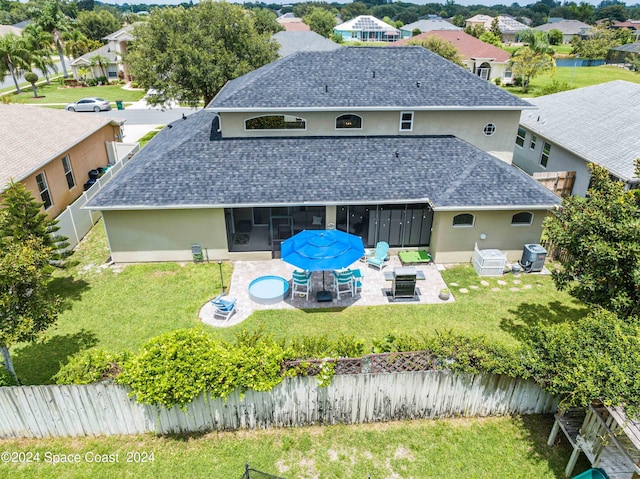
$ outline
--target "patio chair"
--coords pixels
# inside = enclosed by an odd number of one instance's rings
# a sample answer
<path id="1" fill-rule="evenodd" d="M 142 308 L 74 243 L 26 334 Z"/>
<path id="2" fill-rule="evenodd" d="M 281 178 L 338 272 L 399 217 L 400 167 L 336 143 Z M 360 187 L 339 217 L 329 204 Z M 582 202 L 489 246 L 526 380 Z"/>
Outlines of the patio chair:
<path id="1" fill-rule="evenodd" d="M 221 294 L 209 301 L 214 307 L 214 317 L 221 317 L 226 323 L 236 310 L 235 307 L 236 307 L 237 299 L 235 298 L 228 300 L 222 299 L 223 294 Z"/>
<path id="2" fill-rule="evenodd" d="M 304 294 L 307 301 L 309 298 L 309 294 L 311 291 L 311 272 L 306 272 L 294 270 L 292 277 L 292 296 L 295 296 L 295 293 Z"/>
<path id="3" fill-rule="evenodd" d="M 367 257 L 367 264 L 375 267 L 381 270 L 385 266 L 388 259 L 389 244 L 383 241 L 377 243 L 376 248 L 372 256 Z"/>
<path id="4" fill-rule="evenodd" d="M 352 297 L 354 296 L 353 281 L 353 272 L 350 270 L 346 270 L 342 271 L 333 271 L 334 281 L 334 287 L 336 291 L 337 299 L 340 300 L 340 292 L 351 292 Z"/>
<path id="5" fill-rule="evenodd" d="M 352 271 L 352 292 L 354 296 L 362 291 L 363 277 L 361 272 L 360 269 L 356 269 Z"/>

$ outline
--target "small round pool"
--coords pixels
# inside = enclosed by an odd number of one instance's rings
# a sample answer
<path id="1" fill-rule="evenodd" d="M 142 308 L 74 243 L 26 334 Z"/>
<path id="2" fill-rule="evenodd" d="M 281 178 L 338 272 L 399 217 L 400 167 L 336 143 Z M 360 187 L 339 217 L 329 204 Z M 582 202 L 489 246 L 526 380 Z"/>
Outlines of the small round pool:
<path id="1" fill-rule="evenodd" d="M 248 287 L 249 291 L 250 299 L 255 302 L 261 304 L 273 304 L 282 301 L 287 295 L 289 288 L 289 284 L 287 280 L 278 276 L 263 276 L 253 280 Z"/>

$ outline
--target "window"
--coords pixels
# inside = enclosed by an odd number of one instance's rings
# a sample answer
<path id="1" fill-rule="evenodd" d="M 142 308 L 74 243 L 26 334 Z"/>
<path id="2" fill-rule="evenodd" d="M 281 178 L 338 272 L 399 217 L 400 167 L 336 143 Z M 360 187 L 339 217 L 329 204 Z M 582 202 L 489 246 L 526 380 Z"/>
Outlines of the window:
<path id="1" fill-rule="evenodd" d="M 470 227 L 474 226 L 474 215 L 470 214 L 461 214 L 454 216 L 452 226 L 457 227 Z"/>
<path id="2" fill-rule="evenodd" d="M 530 142 L 530 149 L 533 150 L 534 150 L 536 145 L 537 139 L 536 135 L 532 135 Z"/>
<path id="3" fill-rule="evenodd" d="M 277 130 L 300 129 L 306 129 L 306 120 L 292 115 L 265 115 L 245 120 L 245 130 Z"/>
<path id="4" fill-rule="evenodd" d="M 360 116 L 351 114 L 347 114 L 336 117 L 336 129 L 362 129 L 362 119 Z"/>
<path id="5" fill-rule="evenodd" d="M 518 146 L 523 147 L 526 135 L 526 130 L 523 128 L 519 127 L 518 130 L 517 136 L 516 143 Z"/>
<path id="6" fill-rule="evenodd" d="M 550 151 L 551 146 L 549 143 L 545 142 L 544 143 L 540 161 L 540 165 L 545 168 L 547 167 Z"/>
<path id="7" fill-rule="evenodd" d="M 483 129 L 483 132 L 485 136 L 491 136 L 495 133 L 496 129 L 496 128 L 495 124 L 491 123 L 489 123 L 485 125 Z"/>
<path id="8" fill-rule="evenodd" d="M 45 210 L 51 207 L 52 203 L 47 184 L 45 173 L 44 172 L 36 175 L 36 180 L 39 191 Z"/>
<path id="9" fill-rule="evenodd" d="M 533 216 L 533 214 L 529 212 L 522 212 L 516 214 L 512 216 L 512 219 L 511 224 L 515 226 L 530 225 L 532 224 Z"/>
<path id="10" fill-rule="evenodd" d="M 412 131 L 413 127 L 413 112 L 401 112 L 400 129 L 402 131 Z"/>
<path id="11" fill-rule="evenodd" d="M 62 159 L 63 166 L 65 175 L 69 189 L 72 189 L 76 185 L 71 166 L 69 155 L 65 155 Z"/>

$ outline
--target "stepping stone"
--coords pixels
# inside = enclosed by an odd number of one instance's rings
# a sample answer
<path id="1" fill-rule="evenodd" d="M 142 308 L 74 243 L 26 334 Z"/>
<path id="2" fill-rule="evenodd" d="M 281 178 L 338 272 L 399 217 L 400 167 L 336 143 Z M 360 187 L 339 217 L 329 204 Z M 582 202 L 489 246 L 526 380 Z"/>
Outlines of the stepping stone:
<path id="1" fill-rule="evenodd" d="M 516 284 L 520 284 L 523 282 L 520 280 L 513 280 L 513 283 Z"/>
<path id="2" fill-rule="evenodd" d="M 479 283 L 483 286 L 485 286 L 485 287 L 490 285 L 490 283 L 485 280 L 483 280 Z"/>
<path id="3" fill-rule="evenodd" d="M 479 286 L 475 285 L 471 285 L 470 288 L 475 290 L 479 289 Z"/>
<path id="4" fill-rule="evenodd" d="M 470 291 L 466 288 L 460 288 L 459 291 L 461 293 L 467 293 Z"/>
<path id="5" fill-rule="evenodd" d="M 515 292 L 521 291 L 520 290 L 520 289 L 516 287 L 512 287 L 511 286 L 510 291 Z"/>
<path id="6" fill-rule="evenodd" d="M 496 292 L 501 291 L 501 289 L 496 287 L 495 287 L 491 289 L 492 291 Z"/>
<path id="7" fill-rule="evenodd" d="M 450 286 L 455 287 L 459 286 L 459 284 L 454 282 L 453 282 L 449 284 Z"/>
<path id="8" fill-rule="evenodd" d="M 507 282 L 503 280 L 499 280 L 497 281 L 498 285 L 507 285 Z"/>
<path id="9" fill-rule="evenodd" d="M 528 284 L 527 284 L 522 287 L 525 289 L 532 289 L 533 287 L 532 285 Z"/>

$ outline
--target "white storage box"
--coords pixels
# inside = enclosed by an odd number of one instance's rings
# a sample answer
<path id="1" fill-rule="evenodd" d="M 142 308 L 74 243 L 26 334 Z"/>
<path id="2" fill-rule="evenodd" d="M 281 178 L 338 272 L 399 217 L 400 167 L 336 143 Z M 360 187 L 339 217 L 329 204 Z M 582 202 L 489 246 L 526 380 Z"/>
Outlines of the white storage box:
<path id="1" fill-rule="evenodd" d="M 507 261 L 506 255 L 497 249 L 487 249 L 479 250 L 476 243 L 474 251 L 472 263 L 479 276 L 501 276 L 504 272 Z"/>

